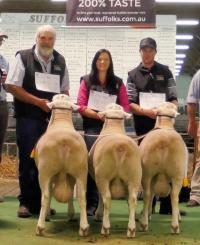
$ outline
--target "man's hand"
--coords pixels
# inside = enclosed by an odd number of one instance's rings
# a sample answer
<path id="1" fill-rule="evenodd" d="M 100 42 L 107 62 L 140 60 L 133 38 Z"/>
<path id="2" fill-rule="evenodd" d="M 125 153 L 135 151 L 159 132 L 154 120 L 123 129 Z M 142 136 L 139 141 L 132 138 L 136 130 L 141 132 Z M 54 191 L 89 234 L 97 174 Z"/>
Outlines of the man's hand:
<path id="1" fill-rule="evenodd" d="M 44 111 L 48 113 L 49 111 L 50 113 L 50 109 L 47 105 L 48 102 L 49 104 L 49 101 L 45 99 L 38 99 L 37 106 L 43 110 Z"/>
<path id="2" fill-rule="evenodd" d="M 144 115 L 150 118 L 155 119 L 156 119 L 157 114 L 157 110 L 155 109 L 142 109 L 143 115 Z"/>
<path id="3" fill-rule="evenodd" d="M 189 120 L 188 127 L 188 133 L 193 139 L 197 134 L 197 125 L 195 121 L 196 120 Z"/>

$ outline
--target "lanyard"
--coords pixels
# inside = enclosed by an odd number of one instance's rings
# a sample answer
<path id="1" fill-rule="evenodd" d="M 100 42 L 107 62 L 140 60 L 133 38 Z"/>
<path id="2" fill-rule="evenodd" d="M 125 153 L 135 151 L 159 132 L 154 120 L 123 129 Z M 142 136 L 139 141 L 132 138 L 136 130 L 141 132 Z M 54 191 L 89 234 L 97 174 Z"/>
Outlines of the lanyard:
<path id="1" fill-rule="evenodd" d="M 47 68 L 48 64 L 46 64 L 42 61 L 41 63 L 42 67 L 44 73 L 48 73 L 47 70 Z"/>

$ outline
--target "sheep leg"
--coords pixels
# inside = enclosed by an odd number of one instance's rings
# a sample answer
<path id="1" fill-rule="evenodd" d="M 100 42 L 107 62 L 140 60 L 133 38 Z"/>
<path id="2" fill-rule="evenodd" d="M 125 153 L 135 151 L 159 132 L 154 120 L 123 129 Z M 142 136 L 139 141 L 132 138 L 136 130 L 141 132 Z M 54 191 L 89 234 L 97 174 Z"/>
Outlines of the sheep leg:
<path id="1" fill-rule="evenodd" d="M 178 234 L 179 234 L 180 230 L 179 229 L 179 209 L 178 205 L 179 199 L 179 193 L 181 188 L 181 184 L 178 184 L 172 181 L 172 185 L 171 196 L 172 214 L 171 229 L 171 233 Z"/>
<path id="2" fill-rule="evenodd" d="M 49 185 L 49 189 L 50 193 L 49 196 L 50 196 L 48 204 L 48 208 L 47 209 L 45 221 L 50 221 L 51 213 L 50 204 L 51 206 L 52 192 L 52 185 Z"/>
<path id="3" fill-rule="evenodd" d="M 69 221 L 73 221 L 74 220 L 75 210 L 73 202 L 73 196 L 72 196 L 69 201 L 68 204 L 68 215 Z"/>
<path id="4" fill-rule="evenodd" d="M 128 186 L 129 194 L 128 202 L 129 210 L 129 219 L 127 233 L 127 237 L 130 238 L 136 237 L 135 236 L 135 229 L 136 231 L 135 222 L 135 213 L 137 201 L 137 190 L 136 192 L 135 188 L 131 182 Z"/>
<path id="5" fill-rule="evenodd" d="M 73 194 L 72 196 L 69 200 L 68 205 L 68 215 L 69 221 L 71 221 L 75 220 L 75 210 L 73 200 Z M 69 177 L 70 179 L 69 184 L 70 182 L 70 188 L 72 188 L 73 192 L 74 195 L 75 185 L 75 179 L 73 177 Z M 77 191 L 77 188 L 76 189 Z"/>
<path id="6" fill-rule="evenodd" d="M 103 201 L 103 207 L 104 205 L 103 212 L 103 222 L 101 232 L 102 235 L 109 235 L 110 231 L 110 221 L 109 216 L 111 205 L 111 195 L 109 187 L 109 181 L 105 179 L 101 179 L 101 180 L 96 177 L 96 179 L 97 185 Z"/>
<path id="7" fill-rule="evenodd" d="M 148 224 L 149 208 L 151 196 L 151 179 L 149 178 L 147 179 L 146 179 L 142 181 L 143 189 L 143 197 L 144 201 L 142 215 L 140 221 L 140 230 L 143 231 L 147 231 L 148 229 Z"/>
<path id="8" fill-rule="evenodd" d="M 95 213 L 95 220 L 98 221 L 102 221 L 103 213 L 103 201 L 101 196 L 99 192 L 99 200 L 97 209 Z"/>
<path id="9" fill-rule="evenodd" d="M 151 187 L 150 196 L 150 200 L 148 212 L 148 219 L 151 220 L 152 212 L 153 214 L 152 209 L 153 199 L 155 195 L 153 191 L 153 185 L 151 181 Z"/>
<path id="10" fill-rule="evenodd" d="M 89 225 L 87 220 L 86 207 L 86 181 L 82 180 L 84 179 L 79 177 L 76 182 L 77 184 L 77 197 L 80 209 L 80 224 L 79 235 L 82 236 L 86 236 L 88 235 L 88 231 Z"/>
<path id="11" fill-rule="evenodd" d="M 50 205 L 50 180 L 49 176 L 48 179 L 44 174 L 43 178 L 40 173 L 39 175 L 39 181 L 42 195 L 41 202 L 41 208 L 38 223 L 36 229 L 36 235 L 37 235 L 41 236 L 45 234 L 43 232 L 45 228 L 45 220 L 48 210 L 48 209 Z"/>

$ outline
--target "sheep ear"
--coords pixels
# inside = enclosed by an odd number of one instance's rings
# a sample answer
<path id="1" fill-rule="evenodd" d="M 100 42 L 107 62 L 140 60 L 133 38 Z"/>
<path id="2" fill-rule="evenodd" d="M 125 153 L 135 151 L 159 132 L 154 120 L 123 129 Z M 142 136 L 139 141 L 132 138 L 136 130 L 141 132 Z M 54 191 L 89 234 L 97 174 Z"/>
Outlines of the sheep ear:
<path id="1" fill-rule="evenodd" d="M 130 119 L 132 116 L 132 114 L 124 112 L 124 115 L 126 119 Z"/>
<path id="2" fill-rule="evenodd" d="M 178 117 L 176 116 L 180 115 L 180 113 L 176 111 L 175 113 L 175 117 Z"/>
<path id="3" fill-rule="evenodd" d="M 71 106 L 74 111 L 76 111 L 81 107 L 77 105 L 72 103 Z"/>
<path id="4" fill-rule="evenodd" d="M 48 102 L 47 105 L 50 109 L 52 109 L 54 104 L 54 102 Z"/>

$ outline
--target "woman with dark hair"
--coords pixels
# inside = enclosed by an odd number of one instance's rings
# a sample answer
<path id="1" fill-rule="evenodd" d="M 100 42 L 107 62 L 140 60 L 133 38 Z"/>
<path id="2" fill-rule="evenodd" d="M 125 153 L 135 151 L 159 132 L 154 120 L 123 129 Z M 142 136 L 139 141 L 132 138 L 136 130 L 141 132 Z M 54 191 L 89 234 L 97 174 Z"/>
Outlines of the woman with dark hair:
<path id="1" fill-rule="evenodd" d="M 103 126 L 103 120 L 99 117 L 98 112 L 104 109 L 105 105 L 113 102 L 119 104 L 123 107 L 125 111 L 129 111 L 128 99 L 125 86 L 122 80 L 114 74 L 113 63 L 111 55 L 109 51 L 105 49 L 100 49 L 95 55 L 92 62 L 91 73 L 82 77 L 81 78 L 81 82 L 78 94 L 77 102 L 80 107 L 79 112 L 81 113 L 83 120 L 83 129 L 85 134 L 84 138 L 89 152 L 93 144 L 97 137 L 93 136 L 99 134 Z M 87 212 L 88 216 L 94 215 L 96 209 L 98 204 L 98 194 L 97 190 L 96 185 L 93 179 L 88 174 L 87 189 L 86 197 L 87 201 Z"/>

